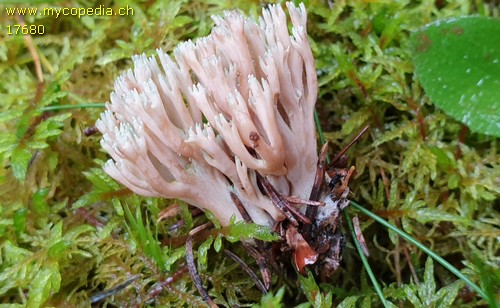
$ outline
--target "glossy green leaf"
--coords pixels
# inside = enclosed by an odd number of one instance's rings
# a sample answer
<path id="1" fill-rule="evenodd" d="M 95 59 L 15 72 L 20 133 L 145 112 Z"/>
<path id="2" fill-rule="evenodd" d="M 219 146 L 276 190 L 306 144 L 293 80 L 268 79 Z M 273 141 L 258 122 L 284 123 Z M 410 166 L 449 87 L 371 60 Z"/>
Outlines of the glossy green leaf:
<path id="1" fill-rule="evenodd" d="M 412 34 L 411 40 L 415 70 L 422 85 L 432 102 L 453 118 L 465 124 L 473 131 L 496 136 L 500 136 L 500 39 L 500 19 L 496 19 L 476 16 L 445 20 L 432 23 Z"/>

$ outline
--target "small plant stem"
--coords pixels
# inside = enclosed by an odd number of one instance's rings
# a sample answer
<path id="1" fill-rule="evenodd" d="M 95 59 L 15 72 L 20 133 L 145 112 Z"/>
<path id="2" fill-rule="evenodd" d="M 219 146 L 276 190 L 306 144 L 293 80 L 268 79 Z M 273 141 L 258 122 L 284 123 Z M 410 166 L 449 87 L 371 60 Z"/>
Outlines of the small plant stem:
<path id="1" fill-rule="evenodd" d="M 257 287 L 263 294 L 267 294 L 268 293 L 264 284 L 258 277 L 243 260 L 236 255 L 230 251 L 224 248 L 224 252 L 236 262 L 240 265 L 240 266 L 249 276 L 254 282 Z"/>
<path id="2" fill-rule="evenodd" d="M 403 251 L 404 254 L 407 262 L 408 267 L 412 275 L 414 281 L 417 286 L 420 285 L 420 280 L 415 270 L 415 268 L 412 260 L 406 243 L 401 241 L 401 237 L 398 237 L 398 242 Z M 400 218 L 396 218 L 398 219 L 395 219 L 396 227 L 400 229 Z"/>
<path id="3" fill-rule="evenodd" d="M 186 261 L 191 278 L 195 286 L 202 297 L 208 305 L 212 308 L 217 307 L 208 294 L 208 292 L 204 289 L 201 278 L 198 272 L 194 261 L 193 250 L 193 239 L 191 233 L 186 242 Z"/>
<path id="4" fill-rule="evenodd" d="M 352 145 L 358 141 L 366 132 L 370 127 L 369 125 L 366 125 L 357 135 L 355 138 L 350 141 L 348 145 L 343 148 L 332 160 L 332 164 L 339 160 L 344 153 L 349 149 L 350 149 Z"/>
<path id="5" fill-rule="evenodd" d="M 366 271 L 371 280 L 374 287 L 384 307 L 389 307 L 386 301 L 382 291 L 372 270 L 364 253 L 358 240 L 352 223 L 348 212 L 344 210 L 344 214 L 350 230 L 352 238 L 361 260 Z"/>
<path id="6" fill-rule="evenodd" d="M 456 268 L 437 254 L 405 232 L 399 229 L 393 225 L 363 207 L 355 202 L 351 200 L 350 205 L 358 210 L 362 213 L 368 216 L 396 233 L 407 241 L 411 243 L 420 249 L 446 268 L 460 279 L 462 280 L 468 285 L 480 296 L 489 303 L 490 299 L 484 291 Z"/>
<path id="7" fill-rule="evenodd" d="M 97 293 L 91 296 L 90 299 L 91 304 L 95 304 L 101 301 L 106 298 L 114 295 L 118 293 L 124 289 L 129 285 L 141 277 L 141 275 L 134 275 L 123 282 L 111 288 Z"/>
<path id="8" fill-rule="evenodd" d="M 23 39 L 25 40 L 25 43 L 33 59 L 35 70 L 39 84 L 43 84 L 44 83 L 44 79 L 42 70 L 40 62 L 40 58 L 37 52 L 32 36 L 28 33 L 27 35 L 23 35 Z M 25 27 L 26 25 L 24 20 L 24 16 L 16 15 L 15 17 L 17 21 L 21 26 Z"/>

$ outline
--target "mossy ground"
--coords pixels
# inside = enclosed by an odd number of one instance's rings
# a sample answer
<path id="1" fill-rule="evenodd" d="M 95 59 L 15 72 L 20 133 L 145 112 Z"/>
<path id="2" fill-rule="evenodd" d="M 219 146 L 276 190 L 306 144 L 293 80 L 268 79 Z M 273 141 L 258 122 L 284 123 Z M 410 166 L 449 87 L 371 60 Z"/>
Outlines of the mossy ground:
<path id="1" fill-rule="evenodd" d="M 85 136 L 84 129 L 93 126 L 109 96 L 115 78 L 131 65 L 130 56 L 140 53 L 153 54 L 157 47 L 170 51 L 178 42 L 206 35 L 212 26 L 211 15 L 226 9 L 238 8 L 250 16 L 257 17 L 264 3 L 254 1 L 91 1 L 32 1 L 0 5 L 0 160 L 0 303 L 32 306 L 86 306 L 95 294 L 132 280 L 128 286 L 100 303 L 115 306 L 171 305 L 176 307 L 205 305 L 193 286 L 184 264 L 186 234 L 193 227 L 208 220 L 203 214 L 192 218 L 187 206 L 181 204 L 181 213 L 174 219 L 157 222 L 158 213 L 174 201 L 137 197 L 114 182 L 99 169 L 107 158 L 99 144 L 100 135 Z M 334 154 L 348 143 L 364 125 L 371 124 L 371 130 L 348 151 L 350 164 L 356 166 L 357 174 L 350 183 L 352 199 L 404 230 L 455 266 L 476 283 L 493 299 L 499 299 L 500 272 L 499 157 L 496 139 L 473 133 L 435 108 L 426 96 L 414 75 L 408 40 L 410 32 L 431 21 L 446 17 L 476 14 L 499 17 L 496 1 L 353 1 L 305 1 L 309 13 L 308 30 L 316 61 L 320 87 L 317 108 L 322 128 Z M 284 306 L 309 303 L 314 306 L 339 305 L 343 307 L 381 305 L 348 234 L 342 267 L 331 280 L 323 281 L 289 275 L 287 282 L 275 275 L 271 294 L 264 298 L 241 268 L 222 251 L 227 248 L 240 256 L 257 272 L 257 266 L 240 245 L 229 241 L 246 232 L 270 238 L 266 231 L 235 226 L 206 233 L 195 241 L 201 277 L 215 302 L 225 306 L 261 304 L 270 307 L 282 302 Z M 475 306 L 487 303 L 446 269 L 430 261 L 422 251 L 408 244 L 364 215 L 359 215 L 364 236 L 370 252 L 368 260 L 387 300 L 398 306 Z M 95 7 L 99 5 L 116 8 L 128 6 L 133 9 L 133 16 L 24 16 L 26 25 L 44 25 L 44 35 L 7 35 L 7 26 L 19 24 L 22 20 L 6 14 L 5 8 L 21 7 Z M 170 227 L 181 218 L 186 223 L 176 229 Z M 38 62 L 43 75 L 36 73 Z M 350 207 L 351 217 L 357 213 Z"/>

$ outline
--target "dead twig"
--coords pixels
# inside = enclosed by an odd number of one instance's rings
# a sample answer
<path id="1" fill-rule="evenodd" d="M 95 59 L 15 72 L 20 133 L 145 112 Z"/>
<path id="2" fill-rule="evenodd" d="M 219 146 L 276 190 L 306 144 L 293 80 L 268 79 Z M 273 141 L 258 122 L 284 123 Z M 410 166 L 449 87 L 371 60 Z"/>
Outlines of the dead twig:
<path id="1" fill-rule="evenodd" d="M 285 200 L 292 204 L 303 205 L 313 206 L 314 207 L 323 206 L 326 204 L 323 202 L 319 201 L 307 200 L 303 199 L 293 196 L 282 196 Z"/>
<path id="2" fill-rule="evenodd" d="M 253 221 L 241 202 L 241 201 L 237 196 L 237 195 L 232 192 L 230 192 L 230 195 L 234 204 L 235 204 L 237 208 L 245 222 L 249 223 Z"/>
<path id="3" fill-rule="evenodd" d="M 203 286 L 202 281 L 195 264 L 193 252 L 193 236 L 198 232 L 207 227 L 207 223 L 196 228 L 189 232 L 189 235 L 186 242 L 186 261 L 191 278 L 197 289 L 199 293 L 205 301 L 211 308 L 218 307 L 212 300 Z"/>
<path id="4" fill-rule="evenodd" d="M 263 281 L 266 290 L 269 290 L 271 283 L 271 272 L 268 266 L 267 267 L 267 262 L 264 256 L 252 246 L 250 244 L 243 242 L 243 246 L 246 248 L 249 253 L 256 261 L 260 271 Z M 257 242 L 258 244 L 262 242 Z"/>
<path id="5" fill-rule="evenodd" d="M 236 255 L 230 251 L 224 248 L 224 252 L 236 262 L 240 265 L 242 269 L 246 272 L 255 283 L 256 285 L 263 294 L 267 294 L 267 290 L 263 283 L 257 276 L 248 266 L 245 262 Z"/>
<path id="6" fill-rule="evenodd" d="M 344 153 L 356 142 L 363 136 L 370 127 L 371 126 L 367 125 L 361 131 L 354 139 L 350 141 L 348 145 L 343 148 L 334 158 L 330 163 L 332 165 L 339 160 Z"/>
<path id="7" fill-rule="evenodd" d="M 146 303 L 150 302 L 159 295 L 161 291 L 167 288 L 170 288 L 170 285 L 176 281 L 179 280 L 180 277 L 185 274 L 188 270 L 187 266 L 183 266 L 178 270 L 177 270 L 173 275 L 168 277 L 165 279 L 160 281 L 154 285 L 152 286 L 147 295 Z"/>
<path id="8" fill-rule="evenodd" d="M 180 209 L 178 205 L 177 204 L 173 204 L 164 209 L 158 214 L 157 223 L 161 221 L 175 216 L 179 214 L 180 213 Z"/>
<path id="9" fill-rule="evenodd" d="M 326 159 L 328 147 L 328 141 L 322 147 L 319 156 L 318 160 L 316 173 L 314 182 L 311 191 L 309 199 L 313 201 L 318 201 L 321 196 L 323 186 L 325 181 L 326 164 Z M 315 220 L 317 213 L 317 206 L 312 206 L 308 205 L 306 209 L 306 215 L 311 221 Z M 303 229 L 303 234 L 306 240 L 310 241 L 311 237 L 312 225 L 304 225 L 302 229 Z"/>
<path id="10" fill-rule="evenodd" d="M 362 231 L 360 227 L 359 220 L 358 216 L 357 215 L 352 218 L 352 220 L 356 237 L 363 253 L 364 255 L 368 257 L 369 256 L 369 252 L 367 247 L 366 242 L 362 233 Z"/>
<path id="11" fill-rule="evenodd" d="M 274 205 L 280 209 L 290 222 L 293 226 L 298 226 L 298 220 L 305 224 L 311 224 L 311 220 L 306 216 L 292 206 L 290 204 L 286 199 L 277 192 L 267 179 L 258 173 L 256 173 L 258 182 L 260 183 L 263 189 L 265 194 L 269 197 Z"/>
<path id="12" fill-rule="evenodd" d="M 129 285 L 141 277 L 141 275 L 135 275 L 121 283 L 107 290 L 102 291 L 95 294 L 90 297 L 90 301 L 92 305 L 99 302 L 106 298 L 114 295 L 126 288 Z"/>
<path id="13" fill-rule="evenodd" d="M 44 82 L 43 74 L 40 62 L 40 59 L 35 47 L 31 34 L 27 34 L 22 36 L 25 41 L 25 43 L 33 59 L 35 70 L 39 84 L 43 84 Z M 18 23 L 24 28 L 25 24 L 23 16 L 17 15 L 15 17 Z"/>

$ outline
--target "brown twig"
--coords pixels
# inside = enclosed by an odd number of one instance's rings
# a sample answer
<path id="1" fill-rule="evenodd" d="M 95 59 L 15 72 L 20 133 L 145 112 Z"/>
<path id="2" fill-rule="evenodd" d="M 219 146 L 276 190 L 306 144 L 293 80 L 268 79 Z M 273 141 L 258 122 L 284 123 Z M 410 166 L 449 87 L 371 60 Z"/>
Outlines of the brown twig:
<path id="1" fill-rule="evenodd" d="M 255 259 L 260 270 L 264 285 L 266 290 L 269 290 L 271 283 L 271 272 L 263 255 L 252 246 L 250 244 L 243 242 L 243 245 L 247 250 L 251 256 Z M 258 242 L 256 243 L 260 243 L 262 242 Z"/>
<path id="2" fill-rule="evenodd" d="M 79 208 L 73 213 L 77 216 L 79 216 L 85 219 L 87 223 L 88 223 L 93 226 L 99 228 L 104 228 L 102 227 L 106 226 L 93 215 L 95 214 L 88 209 L 86 208 L 81 207 L 83 208 Z"/>
<path id="3" fill-rule="evenodd" d="M 255 283 L 256 285 L 262 293 L 267 294 L 267 290 L 263 283 L 257 276 L 248 266 L 245 262 L 236 255 L 230 251 L 225 249 L 224 248 L 224 252 L 236 262 L 240 265 L 242 269 L 246 272 Z"/>
<path id="4" fill-rule="evenodd" d="M 355 171 L 355 167 L 353 166 L 351 166 L 346 175 L 343 181 L 342 180 L 342 185 L 339 187 L 334 189 L 334 194 L 338 197 L 340 197 L 344 192 L 347 188 L 349 183 L 350 178 L 354 172 Z"/>
<path id="5" fill-rule="evenodd" d="M 232 192 L 230 192 L 230 195 L 232 199 L 238 210 L 242 216 L 243 219 L 248 223 L 253 221 L 241 202 L 241 201 L 237 196 L 237 195 Z"/>
<path id="6" fill-rule="evenodd" d="M 114 295 L 126 288 L 129 285 L 141 277 L 141 275 L 134 275 L 123 282 L 111 288 L 97 293 L 91 296 L 90 299 L 91 304 L 94 304 L 101 301 L 106 298 Z"/>
<path id="7" fill-rule="evenodd" d="M 380 172 L 383 182 L 385 190 L 387 200 L 391 199 L 390 198 L 390 186 L 389 181 L 387 177 L 383 168 L 381 166 L 380 168 Z"/>
<path id="8" fill-rule="evenodd" d="M 22 36 L 25 41 L 25 43 L 33 59 L 36 73 L 38 81 L 41 84 L 45 83 L 44 82 L 43 74 L 40 62 L 40 59 L 35 47 L 31 34 L 27 34 Z M 23 16 L 17 15 L 15 17 L 18 23 L 24 28 L 25 24 Z"/>
<path id="9" fill-rule="evenodd" d="M 402 283 L 401 266 L 401 259 L 400 255 L 401 245 L 401 239 L 399 236 L 396 242 L 394 254 L 394 264 L 396 275 L 397 286 L 400 287 L 401 287 Z"/>
<path id="10" fill-rule="evenodd" d="M 205 301 L 210 307 L 218 307 L 212 300 L 208 294 L 208 292 L 204 289 L 201 278 L 197 270 L 194 259 L 193 250 L 193 239 L 190 233 L 188 237 L 186 244 L 186 260 L 189 272 L 192 280 L 199 293 Z"/>
<path id="11" fill-rule="evenodd" d="M 303 199 L 293 196 L 282 196 L 286 201 L 292 204 L 302 205 L 306 205 L 315 207 L 324 206 L 325 204 L 324 202 L 320 201 L 307 200 Z"/>
<path id="12" fill-rule="evenodd" d="M 325 179 L 326 163 L 325 165 L 327 153 L 329 143 L 327 141 L 321 148 L 318 160 L 316 173 L 314 182 L 311 191 L 309 200 L 318 201 L 321 195 L 322 189 Z M 312 216 L 306 215 L 312 219 L 316 216 Z"/>
<path id="13" fill-rule="evenodd" d="M 410 255 L 408 251 L 408 249 L 404 243 L 405 242 L 402 242 L 403 250 L 406 260 L 407 258 L 408 265 L 412 274 L 415 284 L 420 285 L 420 282 L 417 274 L 413 265 L 413 262 Z"/>
<path id="14" fill-rule="evenodd" d="M 175 204 L 173 204 L 162 210 L 160 212 L 156 221 L 157 223 L 162 221 L 163 220 L 173 217 L 179 214 L 180 212 L 180 210 L 179 205 L 174 203 Z"/>
<path id="15" fill-rule="evenodd" d="M 369 256 L 369 252 L 367 247 L 366 242 L 362 233 L 362 231 L 360 227 L 359 220 L 358 216 L 357 215 L 352 218 L 352 220 L 354 229 L 356 237 L 363 253 L 364 255 L 368 257 Z"/>
<path id="16" fill-rule="evenodd" d="M 269 197 L 274 205 L 279 208 L 288 219 L 293 226 L 298 226 L 298 220 L 305 224 L 311 224 L 311 220 L 306 216 L 296 209 L 289 204 L 289 202 L 278 193 L 265 177 L 261 176 L 257 171 L 257 180 L 261 185 L 263 189 L 265 194 Z"/>
<path id="17" fill-rule="evenodd" d="M 328 147 L 328 141 L 322 146 L 318 160 L 315 178 L 311 191 L 309 199 L 311 200 L 318 201 L 321 195 L 323 186 L 325 179 L 326 165 L 325 165 Z M 306 216 L 312 221 L 314 220 L 317 214 L 317 206 L 307 206 L 306 211 Z M 306 240 L 309 241 L 311 237 L 312 226 L 309 224 L 303 226 L 303 234 Z"/>
<path id="18" fill-rule="evenodd" d="M 413 98 L 411 96 L 408 100 L 408 104 L 410 108 L 412 108 L 416 115 L 418 124 L 419 126 L 419 131 L 423 141 L 424 140 L 426 139 L 426 133 L 424 117 L 421 112 L 419 108 L 415 103 Z"/>
<path id="19" fill-rule="evenodd" d="M 340 159 L 340 158 L 349 148 L 363 136 L 370 127 L 370 125 L 366 125 L 357 135 L 354 139 L 350 141 L 348 145 L 343 148 L 334 158 L 330 163 L 331 164 L 333 164 Z"/>
<path id="20" fill-rule="evenodd" d="M 149 302 L 155 298 L 160 294 L 160 292 L 166 288 L 170 288 L 170 285 L 178 280 L 181 276 L 185 274 L 188 270 L 187 266 L 183 266 L 178 270 L 171 276 L 170 276 L 154 285 L 149 291 L 147 295 L 146 303 Z"/>
<path id="21" fill-rule="evenodd" d="M 415 284 L 419 285 L 420 283 L 418 276 L 413 265 L 413 262 L 404 241 L 400 241 L 402 248 L 403 251 L 413 278 L 415 283 Z M 397 227 L 400 228 L 401 228 L 401 226 L 400 219 L 396 219 L 395 222 Z"/>

